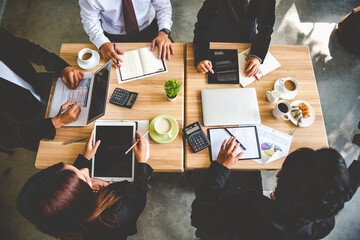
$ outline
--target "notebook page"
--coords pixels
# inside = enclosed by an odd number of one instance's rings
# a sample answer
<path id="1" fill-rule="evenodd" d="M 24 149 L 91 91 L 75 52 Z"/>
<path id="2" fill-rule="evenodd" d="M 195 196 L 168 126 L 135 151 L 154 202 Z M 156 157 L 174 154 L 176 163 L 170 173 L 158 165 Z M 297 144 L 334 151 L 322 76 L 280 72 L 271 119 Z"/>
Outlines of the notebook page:
<path id="1" fill-rule="evenodd" d="M 138 50 L 142 65 L 142 67 L 144 74 L 148 74 L 155 73 L 161 71 L 165 71 L 164 65 L 162 60 L 158 59 L 158 47 L 156 47 L 152 53 L 151 48 L 152 47 L 145 47 L 147 48 L 142 48 Z"/>
<path id="2" fill-rule="evenodd" d="M 256 133 L 256 128 L 252 127 L 244 127 L 240 128 L 227 128 L 245 147 L 246 151 L 240 147 L 238 149 L 236 153 L 244 152 L 244 153 L 240 159 L 250 159 L 259 158 L 259 146 Z M 231 136 L 225 129 L 211 129 L 210 132 L 211 152 L 213 162 L 217 159 L 221 146 L 224 140 L 229 140 Z"/>
<path id="3" fill-rule="evenodd" d="M 128 51 L 124 53 L 121 57 L 123 61 L 122 64 L 121 69 L 120 67 L 121 78 L 123 81 L 144 75 L 141 64 L 141 61 L 139 55 L 138 50 L 134 50 L 132 51 Z"/>

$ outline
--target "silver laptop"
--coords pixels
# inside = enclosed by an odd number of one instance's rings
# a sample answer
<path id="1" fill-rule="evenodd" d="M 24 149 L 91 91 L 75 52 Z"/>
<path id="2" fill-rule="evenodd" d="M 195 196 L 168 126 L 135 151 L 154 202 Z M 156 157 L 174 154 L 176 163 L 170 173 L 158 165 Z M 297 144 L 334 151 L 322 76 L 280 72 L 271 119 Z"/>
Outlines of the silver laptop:
<path id="1" fill-rule="evenodd" d="M 50 105 L 48 117 L 53 117 L 57 115 L 61 105 L 69 101 L 77 104 L 80 106 L 81 110 L 77 120 L 65 126 L 84 126 L 101 117 L 105 114 L 108 90 L 112 64 L 112 60 L 110 60 L 94 73 L 90 72 L 85 72 L 83 78 L 80 82 L 78 87 L 74 90 L 68 89 L 66 85 L 62 82 L 60 78 L 57 80 Z"/>
<path id="2" fill-rule="evenodd" d="M 205 89 L 201 90 L 202 107 L 203 115 L 203 122 L 205 126 L 212 126 L 235 125 L 258 124 L 261 122 L 256 92 L 255 88 L 231 88 L 229 89 Z"/>

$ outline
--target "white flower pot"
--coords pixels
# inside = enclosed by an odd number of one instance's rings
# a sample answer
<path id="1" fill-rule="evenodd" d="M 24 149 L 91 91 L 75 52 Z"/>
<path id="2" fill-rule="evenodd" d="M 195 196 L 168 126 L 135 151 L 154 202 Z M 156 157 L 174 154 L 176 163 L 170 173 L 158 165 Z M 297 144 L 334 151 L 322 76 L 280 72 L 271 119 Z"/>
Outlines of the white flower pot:
<path id="1" fill-rule="evenodd" d="M 169 98 L 165 92 L 165 94 L 166 98 L 170 101 L 172 102 L 173 100 L 174 102 L 177 97 L 177 95 L 173 98 Z"/>

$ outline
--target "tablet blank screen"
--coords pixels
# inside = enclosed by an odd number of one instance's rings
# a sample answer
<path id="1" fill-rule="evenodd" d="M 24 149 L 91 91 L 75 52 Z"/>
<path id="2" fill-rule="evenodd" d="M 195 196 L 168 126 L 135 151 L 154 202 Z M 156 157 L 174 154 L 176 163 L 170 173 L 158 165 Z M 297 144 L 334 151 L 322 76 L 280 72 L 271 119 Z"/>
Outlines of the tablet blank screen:
<path id="1" fill-rule="evenodd" d="M 125 153 L 132 145 L 133 141 L 133 131 L 134 131 L 132 126 L 96 126 L 96 141 L 101 140 L 100 146 L 97 150 L 95 157 L 94 168 L 94 177 L 132 177 L 132 161 L 133 151 L 130 151 L 126 156 Z"/>

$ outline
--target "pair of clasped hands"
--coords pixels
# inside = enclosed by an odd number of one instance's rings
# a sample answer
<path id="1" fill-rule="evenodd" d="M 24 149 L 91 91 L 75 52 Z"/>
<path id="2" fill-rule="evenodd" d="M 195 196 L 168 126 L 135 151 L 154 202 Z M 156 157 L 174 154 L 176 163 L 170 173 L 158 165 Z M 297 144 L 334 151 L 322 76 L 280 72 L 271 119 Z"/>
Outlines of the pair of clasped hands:
<path id="1" fill-rule="evenodd" d="M 156 45 L 158 46 L 159 50 L 158 54 L 158 58 L 163 60 L 164 61 L 166 60 L 164 59 L 170 60 L 170 55 L 174 55 L 175 54 L 171 41 L 166 33 L 162 32 L 159 32 L 159 34 L 152 42 L 151 47 L 151 51 L 154 51 Z M 113 60 L 112 64 L 114 68 L 119 68 L 123 62 L 123 61 L 120 56 L 120 55 L 124 55 L 124 52 L 118 49 L 117 48 L 115 52 L 114 46 L 112 43 L 108 42 L 101 45 L 100 50 L 102 57 L 106 60 L 104 61 L 108 61 L 111 59 Z"/>
<path id="2" fill-rule="evenodd" d="M 260 61 L 257 57 L 251 56 L 251 57 L 247 59 L 247 61 L 244 72 L 246 75 L 246 77 L 251 77 L 255 75 L 259 72 L 260 62 Z M 214 72 L 212 68 L 212 64 L 211 61 L 207 60 L 202 60 L 197 66 L 197 68 L 198 72 L 202 73 L 206 73 L 209 72 L 213 74 L 214 74 Z"/>

